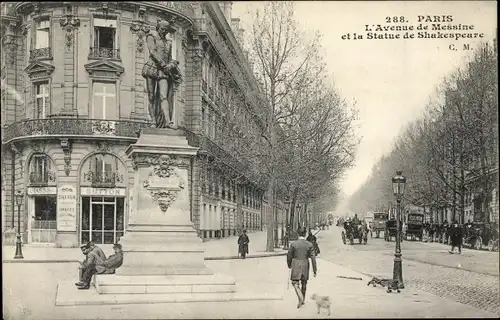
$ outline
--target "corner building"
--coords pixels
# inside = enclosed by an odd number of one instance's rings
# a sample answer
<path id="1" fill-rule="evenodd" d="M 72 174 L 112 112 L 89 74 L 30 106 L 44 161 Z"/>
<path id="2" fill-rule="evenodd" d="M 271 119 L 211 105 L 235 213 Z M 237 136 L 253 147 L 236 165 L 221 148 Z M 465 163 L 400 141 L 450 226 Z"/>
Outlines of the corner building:
<path id="1" fill-rule="evenodd" d="M 5 2 L 1 4 L 1 52 L 2 190 L 2 224 L 5 243 L 13 243 L 19 222 L 24 244 L 47 243 L 62 247 L 74 247 L 91 240 L 99 244 L 110 244 L 118 241 L 126 230 L 132 201 L 134 169 L 124 150 L 137 140 L 139 130 L 148 127 L 148 101 L 141 69 L 149 56 L 145 36 L 155 29 L 158 19 L 174 21 L 177 32 L 172 35 L 174 59 L 179 61 L 184 81 L 174 94 L 176 124 L 186 133 L 190 145 L 200 148 L 189 169 L 190 215 L 201 238 L 233 236 L 241 227 L 250 231 L 262 229 L 262 188 L 235 168 L 242 167 L 227 153 L 223 112 L 227 107 L 220 97 L 228 91 L 217 78 L 221 68 L 229 70 L 239 91 L 256 85 L 248 60 L 237 39 L 242 33 L 237 20 L 231 18 L 231 2 L 143 2 Z M 245 131 L 254 125 L 249 114 L 254 105 L 249 104 L 239 109 L 244 118 L 239 129 Z M 18 207 L 14 195 L 19 190 L 26 195 Z"/>

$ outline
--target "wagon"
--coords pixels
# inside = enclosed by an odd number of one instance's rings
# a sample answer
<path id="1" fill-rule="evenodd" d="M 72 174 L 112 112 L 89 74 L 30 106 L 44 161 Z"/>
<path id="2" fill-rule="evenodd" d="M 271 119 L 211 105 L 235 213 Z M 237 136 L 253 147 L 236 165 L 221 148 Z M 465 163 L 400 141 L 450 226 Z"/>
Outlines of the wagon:
<path id="1" fill-rule="evenodd" d="M 395 238 L 396 238 L 397 232 L 397 222 L 395 219 L 391 219 L 391 220 L 386 221 L 385 225 L 384 236 L 384 240 L 387 241 L 391 241 L 393 236 Z M 399 228 L 401 232 L 402 230 L 402 224 L 401 222 Z M 402 242 L 402 237 L 401 240 Z"/>
<path id="2" fill-rule="evenodd" d="M 385 231 L 385 227 L 386 221 L 387 221 L 389 216 L 387 213 L 381 212 L 377 212 L 373 214 L 372 231 L 375 232 L 377 238 L 381 237 L 380 236 L 380 231 Z"/>
<path id="3" fill-rule="evenodd" d="M 423 230 L 424 224 L 423 226 L 424 215 L 419 213 L 409 213 L 407 217 L 407 226 L 405 236 L 406 240 L 410 239 L 415 241 L 417 237 L 421 242 L 423 239 Z"/>
<path id="4" fill-rule="evenodd" d="M 479 222 L 474 222 L 470 228 L 465 227 L 464 238 L 463 242 L 465 246 L 479 250 L 487 248 L 491 251 L 498 250 L 498 230 L 496 224 L 490 224 Z"/>
<path id="5" fill-rule="evenodd" d="M 345 223 L 344 221 L 344 229 L 341 234 L 343 243 L 346 244 L 348 239 L 351 245 L 355 244 L 354 243 L 354 239 L 358 239 L 360 245 L 362 243 L 367 244 L 367 241 L 368 235 L 366 231 L 363 227 L 362 225 L 358 225 L 353 223 L 353 222 L 346 221 Z"/>

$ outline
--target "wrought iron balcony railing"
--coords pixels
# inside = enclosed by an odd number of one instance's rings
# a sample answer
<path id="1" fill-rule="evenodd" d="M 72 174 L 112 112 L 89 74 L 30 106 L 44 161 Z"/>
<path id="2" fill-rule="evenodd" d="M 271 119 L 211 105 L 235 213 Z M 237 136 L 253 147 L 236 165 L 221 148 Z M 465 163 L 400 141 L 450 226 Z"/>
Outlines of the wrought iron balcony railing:
<path id="1" fill-rule="evenodd" d="M 30 172 L 29 177 L 30 185 L 33 186 L 44 186 L 48 185 L 49 182 L 53 182 L 55 181 L 55 177 L 54 173 L 49 171 L 42 172 L 38 172 L 34 171 L 36 172 Z"/>
<path id="2" fill-rule="evenodd" d="M 51 48 L 49 47 L 44 47 L 46 48 L 42 48 L 34 49 L 30 50 L 30 53 L 29 60 L 32 61 L 40 59 L 48 59 L 52 58 L 51 53 Z"/>
<path id="3" fill-rule="evenodd" d="M 91 187 L 115 187 L 117 183 L 123 183 L 123 175 L 113 172 L 98 172 L 90 171 L 84 174 L 84 181 L 91 182 Z"/>
<path id="4" fill-rule="evenodd" d="M 90 47 L 89 58 L 90 59 L 120 59 L 120 50 L 118 49 L 109 48 L 101 47 Z"/>
<path id="5" fill-rule="evenodd" d="M 26 139 L 30 139 L 36 136 L 55 136 L 59 137 L 70 136 L 86 136 L 92 139 L 101 136 L 107 136 L 125 138 L 137 138 L 140 130 L 151 127 L 151 124 L 143 121 L 121 120 L 105 120 L 74 118 L 50 118 L 46 119 L 35 119 L 16 122 L 4 129 L 2 139 L 4 143 L 14 140 Z"/>

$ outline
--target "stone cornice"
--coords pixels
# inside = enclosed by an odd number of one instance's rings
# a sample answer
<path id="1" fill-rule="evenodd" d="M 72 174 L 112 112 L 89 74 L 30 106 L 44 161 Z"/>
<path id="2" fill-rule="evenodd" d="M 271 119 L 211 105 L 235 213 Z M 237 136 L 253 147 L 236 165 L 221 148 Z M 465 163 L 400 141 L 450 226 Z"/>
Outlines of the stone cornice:
<path id="1" fill-rule="evenodd" d="M 214 21 L 214 23 L 217 28 L 228 41 L 231 45 L 231 49 L 235 50 L 238 66 L 245 75 L 245 81 L 248 86 L 249 84 L 253 91 L 259 91 L 257 83 L 252 70 L 251 70 L 241 48 L 232 31 L 231 27 L 228 23 L 224 15 L 220 9 L 217 3 L 210 1 L 203 4 Z"/>

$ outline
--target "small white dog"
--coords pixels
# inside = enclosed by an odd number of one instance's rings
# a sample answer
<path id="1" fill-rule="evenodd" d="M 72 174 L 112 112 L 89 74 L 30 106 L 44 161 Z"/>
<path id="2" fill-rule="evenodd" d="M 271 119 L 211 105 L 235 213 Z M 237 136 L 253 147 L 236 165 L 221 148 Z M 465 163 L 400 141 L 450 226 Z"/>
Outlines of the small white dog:
<path id="1" fill-rule="evenodd" d="M 311 297 L 312 300 L 315 300 L 318 312 L 318 314 L 320 314 L 320 310 L 323 308 L 327 310 L 329 316 L 331 313 L 331 304 L 330 300 L 328 296 L 321 296 L 314 294 Z"/>

